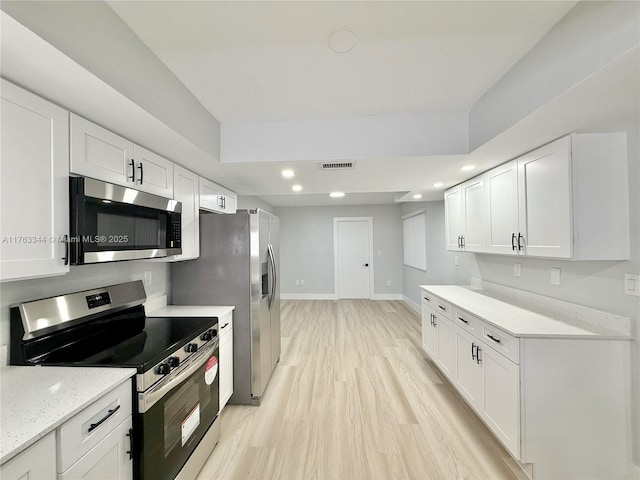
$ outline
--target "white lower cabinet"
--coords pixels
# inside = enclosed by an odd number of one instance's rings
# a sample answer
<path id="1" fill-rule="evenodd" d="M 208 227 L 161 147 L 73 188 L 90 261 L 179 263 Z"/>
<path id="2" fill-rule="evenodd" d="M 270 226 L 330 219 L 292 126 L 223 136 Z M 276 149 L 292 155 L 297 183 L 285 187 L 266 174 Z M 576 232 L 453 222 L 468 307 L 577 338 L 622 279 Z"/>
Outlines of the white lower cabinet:
<path id="1" fill-rule="evenodd" d="M 50 480 L 56 477 L 56 450 L 55 433 L 52 432 L 1 466 L 0 467 L 0 479 L 5 480 Z"/>
<path id="2" fill-rule="evenodd" d="M 94 447 L 64 472 L 58 474 L 58 480 L 72 480 L 76 479 L 95 480 L 128 480 L 132 479 L 132 447 L 131 443 L 132 425 L 132 420 L 130 415 L 126 420 L 113 430 Z"/>
<path id="3" fill-rule="evenodd" d="M 219 408 L 223 409 L 233 393 L 233 331 L 232 312 L 219 318 L 220 338 L 220 382 L 219 389 L 220 393 Z"/>
<path id="4" fill-rule="evenodd" d="M 133 476 L 132 455 L 132 390 L 131 381 L 127 381 L 68 420 L 57 429 L 57 460 L 58 480 L 86 479 L 91 480 L 131 480 Z"/>
<path id="5" fill-rule="evenodd" d="M 438 343 L 437 330 L 434 321 L 434 316 L 433 312 L 429 307 L 425 306 L 425 302 L 423 300 L 422 313 L 422 347 L 429 356 L 435 361 L 438 355 Z"/>
<path id="6" fill-rule="evenodd" d="M 456 326 L 455 329 L 455 351 L 454 384 L 460 393 L 467 401 L 473 409 L 480 413 L 482 409 L 483 388 L 482 365 L 477 360 L 477 352 L 479 341 L 467 332 Z"/>

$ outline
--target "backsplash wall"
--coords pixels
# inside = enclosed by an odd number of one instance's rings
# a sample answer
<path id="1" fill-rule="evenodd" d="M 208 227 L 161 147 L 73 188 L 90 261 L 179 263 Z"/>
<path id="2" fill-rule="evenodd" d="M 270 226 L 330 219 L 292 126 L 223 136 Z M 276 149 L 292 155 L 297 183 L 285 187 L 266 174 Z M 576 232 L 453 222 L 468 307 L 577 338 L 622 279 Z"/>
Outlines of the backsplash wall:
<path id="1" fill-rule="evenodd" d="M 169 269 L 167 263 L 152 261 L 130 261 L 95 265 L 72 266 L 67 275 L 0 283 L 0 345 L 5 345 L 9 343 L 9 308 L 12 304 L 110 285 L 135 280 L 144 280 L 144 272 L 151 272 L 151 285 L 144 287 L 148 298 L 167 294 L 169 287 Z M 0 357 L 0 363 L 5 360 Z"/>

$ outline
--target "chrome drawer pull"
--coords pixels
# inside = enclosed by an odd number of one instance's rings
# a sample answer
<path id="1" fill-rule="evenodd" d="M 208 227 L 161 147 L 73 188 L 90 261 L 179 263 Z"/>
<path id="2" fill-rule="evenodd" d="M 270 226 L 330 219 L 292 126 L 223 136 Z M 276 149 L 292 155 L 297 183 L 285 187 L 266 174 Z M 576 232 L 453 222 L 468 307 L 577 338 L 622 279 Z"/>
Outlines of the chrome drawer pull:
<path id="1" fill-rule="evenodd" d="M 495 342 L 496 342 L 500 344 L 501 342 L 501 340 L 492 336 L 491 334 L 487 334 L 487 337 L 494 341 Z"/>
<path id="2" fill-rule="evenodd" d="M 441 310 L 446 311 L 446 308 L 440 305 L 437 306 L 441 309 Z"/>
<path id="3" fill-rule="evenodd" d="M 470 323 L 469 322 L 463 318 L 459 316 L 458 315 L 458 319 L 466 324 Z"/>
<path id="4" fill-rule="evenodd" d="M 94 431 L 93 430 L 95 429 L 103 423 L 120 409 L 120 404 L 113 409 L 109 410 L 108 411 L 107 415 L 100 420 L 96 423 L 93 423 L 89 425 L 88 432 Z"/>

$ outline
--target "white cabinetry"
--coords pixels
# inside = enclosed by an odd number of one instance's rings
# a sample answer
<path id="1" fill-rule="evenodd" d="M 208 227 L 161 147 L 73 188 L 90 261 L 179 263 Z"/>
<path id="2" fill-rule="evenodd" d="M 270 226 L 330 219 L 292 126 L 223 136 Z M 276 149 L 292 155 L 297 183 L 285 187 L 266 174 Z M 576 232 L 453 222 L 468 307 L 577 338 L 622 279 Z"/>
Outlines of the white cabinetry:
<path id="1" fill-rule="evenodd" d="M 625 133 L 607 133 L 603 134 L 574 134 L 560 139 L 526 154 L 485 174 L 486 190 L 486 252 L 582 260 L 623 260 L 629 258 L 629 224 L 626 137 Z"/>
<path id="2" fill-rule="evenodd" d="M 200 208 L 204 210 L 219 213 L 224 213 L 231 214 L 236 212 L 237 206 L 237 198 L 236 194 L 213 182 L 201 176 L 199 180 L 200 204 Z"/>
<path id="3" fill-rule="evenodd" d="M 477 359 L 479 344 L 479 340 L 460 328 L 456 326 L 455 331 L 455 377 L 454 384 L 460 393 L 476 411 L 482 411 L 482 406 L 483 383 L 482 374 L 482 366 Z"/>
<path id="4" fill-rule="evenodd" d="M 0 467 L 0 477 L 4 480 L 50 480 L 56 478 L 56 452 L 55 433 L 52 432 L 1 466 Z"/>
<path id="5" fill-rule="evenodd" d="M 461 250 L 473 252 L 482 252 L 485 248 L 485 204 L 484 177 L 480 176 L 470 180 L 445 192 L 445 214 L 447 245 L 447 250 Z"/>
<path id="6" fill-rule="evenodd" d="M 168 198 L 173 198 L 173 163 L 166 159 L 122 137 L 76 115 L 71 113 L 71 148 L 70 167 L 71 173 L 77 174 L 136 189 Z"/>
<path id="7" fill-rule="evenodd" d="M 132 458 L 132 403 L 131 382 L 127 381 L 95 402 L 59 427 L 57 431 L 58 451 L 58 480 L 83 479 L 92 479 L 131 480 L 133 475 Z"/>
<path id="8" fill-rule="evenodd" d="M 69 232 L 69 219 L 68 204 L 69 147 L 68 112 L 2 79 L 1 122 L 0 202 L 0 229 L 2 237 L 0 244 L 0 280 L 13 280 L 36 277 L 65 274 L 70 270 L 66 260 L 64 237 Z"/>
<path id="9" fill-rule="evenodd" d="M 220 411 L 224 408 L 233 393 L 233 374 L 234 370 L 233 365 L 233 315 L 231 312 L 219 318 L 220 338 L 220 398 L 219 402 Z"/>
<path id="10" fill-rule="evenodd" d="M 449 310 L 448 305 L 436 297 L 426 296 L 423 295 L 422 306 L 422 345 L 424 350 L 440 367 L 447 377 L 453 378 L 454 369 L 453 330 L 453 324 L 447 317 Z M 438 311 L 434 310 L 436 307 Z"/>
<path id="11" fill-rule="evenodd" d="M 174 200 L 182 202 L 182 229 L 181 234 L 182 250 L 183 254 L 168 257 L 168 261 L 178 261 L 198 258 L 200 249 L 199 246 L 199 195 L 198 176 L 178 165 L 174 165 Z"/>

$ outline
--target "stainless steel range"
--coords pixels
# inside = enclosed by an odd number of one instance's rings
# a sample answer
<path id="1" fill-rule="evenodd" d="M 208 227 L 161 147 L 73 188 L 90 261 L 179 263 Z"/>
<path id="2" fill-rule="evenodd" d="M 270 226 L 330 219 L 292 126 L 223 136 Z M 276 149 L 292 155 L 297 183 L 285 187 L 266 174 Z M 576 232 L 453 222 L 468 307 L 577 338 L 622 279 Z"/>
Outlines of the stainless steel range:
<path id="1" fill-rule="evenodd" d="M 145 317 L 143 304 L 146 296 L 141 280 L 117 285 L 24 303 L 11 308 L 11 330 L 10 363 L 16 365 L 48 365 L 126 367 L 138 369 L 134 384 L 134 414 L 133 425 L 134 479 L 160 480 L 194 476 L 219 439 L 219 425 L 216 421 L 219 409 L 219 383 L 218 368 L 219 346 L 217 318 L 169 317 Z"/>

